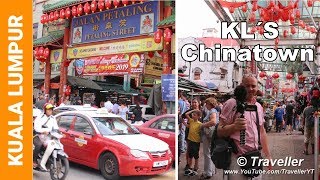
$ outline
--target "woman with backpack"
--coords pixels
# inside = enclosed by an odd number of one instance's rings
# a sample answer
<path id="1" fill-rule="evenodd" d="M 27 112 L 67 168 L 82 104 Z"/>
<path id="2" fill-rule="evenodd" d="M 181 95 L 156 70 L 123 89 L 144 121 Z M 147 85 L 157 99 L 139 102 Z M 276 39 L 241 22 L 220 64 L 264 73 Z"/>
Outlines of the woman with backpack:
<path id="1" fill-rule="evenodd" d="M 302 124 L 304 127 L 304 138 L 305 136 L 304 143 L 305 147 L 303 153 L 303 154 L 308 155 L 308 147 L 310 142 L 312 149 L 312 154 L 314 154 L 314 117 L 315 109 L 310 103 L 304 110 L 302 114 Z"/>

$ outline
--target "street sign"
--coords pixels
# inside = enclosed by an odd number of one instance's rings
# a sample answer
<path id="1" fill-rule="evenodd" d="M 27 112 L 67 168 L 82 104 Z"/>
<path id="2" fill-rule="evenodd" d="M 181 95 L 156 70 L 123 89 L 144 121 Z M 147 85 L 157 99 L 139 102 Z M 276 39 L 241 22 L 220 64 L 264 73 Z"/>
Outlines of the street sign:
<path id="1" fill-rule="evenodd" d="M 161 74 L 161 78 L 162 94 L 162 100 L 165 101 L 175 101 L 175 75 L 173 74 L 163 74 L 162 76 Z"/>

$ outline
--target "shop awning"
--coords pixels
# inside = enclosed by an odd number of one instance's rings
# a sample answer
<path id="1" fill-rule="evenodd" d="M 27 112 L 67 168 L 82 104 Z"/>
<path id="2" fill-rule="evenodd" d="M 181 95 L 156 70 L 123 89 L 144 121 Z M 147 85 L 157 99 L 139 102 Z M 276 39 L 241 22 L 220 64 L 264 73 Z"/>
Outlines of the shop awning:
<path id="1" fill-rule="evenodd" d="M 93 81 L 96 83 L 101 87 L 103 91 L 115 91 L 119 93 L 120 94 L 142 94 L 139 91 L 132 88 L 131 88 L 129 92 L 124 91 L 123 89 L 123 85 L 118 84 L 114 84 L 106 83 L 102 81 Z"/>
<path id="2" fill-rule="evenodd" d="M 62 0 L 57 2 L 52 4 L 48 4 L 44 5 L 43 13 L 44 13 L 58 9 L 73 5 L 79 3 L 83 1 L 80 0 Z"/>
<path id="3" fill-rule="evenodd" d="M 102 87 L 101 87 L 96 83 L 93 81 L 89 79 L 86 79 L 73 76 L 68 76 L 67 79 L 68 83 L 72 86 L 76 86 L 82 88 L 87 88 L 91 89 L 102 90 Z"/>
<path id="4" fill-rule="evenodd" d="M 62 30 L 58 31 L 54 31 L 49 33 L 48 36 L 42 37 L 38 39 L 36 39 L 33 41 L 33 45 L 34 47 L 39 46 L 45 45 L 51 43 L 56 42 L 63 38 L 64 34 L 64 31 Z"/>
<path id="5" fill-rule="evenodd" d="M 194 80 L 195 83 L 202 86 L 212 90 L 217 90 L 218 88 L 215 84 L 214 82 L 210 81 L 198 80 Z"/>
<path id="6" fill-rule="evenodd" d="M 181 90 L 182 88 L 191 91 L 191 90 L 199 92 L 214 92 L 213 90 L 201 85 L 194 82 L 185 78 L 179 77 L 178 78 L 178 86 L 180 89 Z"/>
<path id="7" fill-rule="evenodd" d="M 67 76 L 67 84 L 73 86 L 75 86 L 79 88 L 85 88 L 98 90 L 102 90 L 102 89 L 98 84 L 93 81 L 89 79 L 82 78 L 73 76 Z M 59 83 L 60 81 L 60 76 L 56 76 L 50 80 L 50 83 Z M 34 87 L 40 88 L 44 83 L 44 81 L 41 82 Z"/>
<path id="8" fill-rule="evenodd" d="M 172 15 L 163 20 L 159 22 L 158 22 L 157 26 L 159 27 L 174 26 L 175 24 L 175 14 Z"/>

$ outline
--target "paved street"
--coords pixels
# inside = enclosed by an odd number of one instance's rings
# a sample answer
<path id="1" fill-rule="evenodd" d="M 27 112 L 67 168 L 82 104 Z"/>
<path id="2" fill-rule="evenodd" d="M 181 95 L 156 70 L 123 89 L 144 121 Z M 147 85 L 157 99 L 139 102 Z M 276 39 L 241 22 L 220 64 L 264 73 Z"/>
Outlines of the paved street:
<path id="1" fill-rule="evenodd" d="M 73 163 L 70 163 L 70 170 L 66 179 L 67 180 L 104 180 L 104 179 L 100 173 L 100 171 L 84 166 Z M 176 170 L 172 169 L 170 171 L 164 174 L 159 175 L 155 176 L 145 176 L 139 177 L 141 176 L 129 177 L 122 178 L 120 179 L 127 180 L 143 179 L 154 180 L 174 180 L 175 178 L 175 171 Z M 48 180 L 51 178 L 50 177 L 49 173 L 45 173 L 36 171 L 33 171 L 33 179 L 36 180 Z"/>
<path id="2" fill-rule="evenodd" d="M 272 132 L 268 133 L 269 146 L 273 159 L 283 158 L 287 156 L 291 156 L 293 158 L 300 159 L 304 159 L 304 160 L 300 169 L 313 169 L 314 165 L 314 155 L 309 155 L 307 156 L 303 154 L 303 142 L 304 136 L 299 132 L 295 131 L 292 135 L 287 135 L 284 133 L 278 133 Z M 285 175 L 264 175 L 262 179 L 265 180 L 299 180 L 303 179 L 308 180 L 312 180 L 312 175 Z M 188 177 L 183 175 L 184 171 L 185 161 L 185 154 L 182 155 L 181 162 L 179 165 L 179 179 L 187 179 L 192 180 L 199 179 L 203 169 L 203 158 L 202 152 L 200 152 L 199 171 L 199 175 L 195 177 Z M 210 179 L 218 180 L 222 180 L 222 170 L 217 170 L 217 174 Z M 284 169 L 279 167 L 273 167 L 273 169 Z M 297 169 L 292 167 L 285 168 L 288 169 Z M 309 149 L 309 153 L 312 151 Z"/>

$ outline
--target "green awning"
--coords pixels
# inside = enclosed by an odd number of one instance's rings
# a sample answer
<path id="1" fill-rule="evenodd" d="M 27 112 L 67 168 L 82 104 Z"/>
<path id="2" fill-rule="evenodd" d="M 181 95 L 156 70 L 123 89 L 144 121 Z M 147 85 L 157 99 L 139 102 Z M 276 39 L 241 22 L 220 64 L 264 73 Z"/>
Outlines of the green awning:
<path id="1" fill-rule="evenodd" d="M 175 14 L 172 15 L 163 20 L 159 22 L 158 22 L 157 26 L 165 26 L 174 25 L 175 23 Z"/>
<path id="2" fill-rule="evenodd" d="M 44 5 L 43 13 L 44 13 L 58 9 L 73 5 L 79 3 L 83 1 L 80 0 L 62 0 L 57 2 L 52 4 L 48 4 Z"/>
<path id="3" fill-rule="evenodd" d="M 60 30 L 58 31 L 54 31 L 49 33 L 48 36 L 43 37 L 36 39 L 33 41 L 33 45 L 34 47 L 44 45 L 50 43 L 55 42 L 63 38 L 64 34 L 64 30 Z"/>

